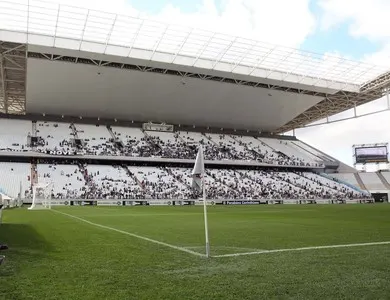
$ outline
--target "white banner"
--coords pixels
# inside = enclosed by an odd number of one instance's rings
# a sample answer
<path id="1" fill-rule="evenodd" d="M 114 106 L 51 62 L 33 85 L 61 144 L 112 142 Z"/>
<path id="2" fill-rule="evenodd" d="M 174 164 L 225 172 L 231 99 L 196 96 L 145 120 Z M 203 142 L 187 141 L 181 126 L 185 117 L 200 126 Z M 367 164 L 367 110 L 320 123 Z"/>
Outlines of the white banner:
<path id="1" fill-rule="evenodd" d="M 99 200 L 101 201 L 97 201 L 97 205 L 100 206 L 122 206 L 122 201 L 120 200 Z"/>
<path id="2" fill-rule="evenodd" d="M 172 201 L 158 200 L 154 200 L 156 201 L 151 200 L 150 202 L 149 200 L 149 204 L 154 206 L 155 205 L 172 205 L 173 203 Z"/>

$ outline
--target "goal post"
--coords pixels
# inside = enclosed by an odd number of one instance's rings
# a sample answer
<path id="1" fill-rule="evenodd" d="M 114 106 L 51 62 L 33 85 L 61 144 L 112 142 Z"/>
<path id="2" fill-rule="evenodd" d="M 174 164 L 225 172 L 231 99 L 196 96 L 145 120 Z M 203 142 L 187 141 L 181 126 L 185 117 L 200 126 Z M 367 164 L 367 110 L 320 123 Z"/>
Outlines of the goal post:
<path id="1" fill-rule="evenodd" d="M 32 191 L 33 192 L 32 205 L 28 209 L 32 210 L 37 209 L 50 209 L 51 207 L 51 202 L 53 187 L 53 183 L 38 183 L 33 186 Z"/>

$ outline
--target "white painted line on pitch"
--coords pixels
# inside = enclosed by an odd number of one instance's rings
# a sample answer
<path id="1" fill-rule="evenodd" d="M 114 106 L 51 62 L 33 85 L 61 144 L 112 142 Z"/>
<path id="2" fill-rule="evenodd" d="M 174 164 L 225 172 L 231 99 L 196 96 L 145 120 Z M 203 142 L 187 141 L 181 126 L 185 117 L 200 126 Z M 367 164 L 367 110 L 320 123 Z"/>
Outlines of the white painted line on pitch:
<path id="1" fill-rule="evenodd" d="M 236 250 L 256 252 L 261 251 L 267 251 L 263 249 L 254 248 L 232 247 L 234 246 L 213 246 L 212 249 L 213 251 L 218 250 Z M 203 246 L 195 246 L 183 247 L 183 248 L 196 250 L 197 249 L 201 249 L 199 250 L 205 249 L 205 248 L 204 244 Z"/>
<path id="2" fill-rule="evenodd" d="M 383 245 L 389 245 L 390 241 L 385 241 L 383 242 L 370 242 L 366 243 L 344 244 L 338 245 L 316 246 L 308 247 L 294 248 L 282 249 L 266 250 L 253 252 L 239 253 L 227 254 L 217 255 L 211 256 L 215 258 L 244 256 L 253 255 L 272 253 L 285 252 L 301 251 L 310 250 L 329 249 L 334 248 L 360 247 L 368 246 Z"/>
<path id="3" fill-rule="evenodd" d="M 203 213 L 182 213 L 184 214 L 179 213 L 171 214 L 173 213 L 157 214 L 142 214 L 131 213 L 127 214 L 95 214 L 81 215 L 79 216 L 96 217 L 123 217 L 127 216 L 132 217 L 151 217 L 157 216 L 155 217 L 164 216 L 196 216 L 203 215 Z"/>
<path id="4" fill-rule="evenodd" d="M 125 231 L 111 227 L 92 222 L 76 216 L 59 211 L 55 210 L 51 210 L 51 211 L 70 217 L 86 223 L 94 226 L 124 234 L 130 236 L 143 240 L 156 244 L 171 248 L 180 251 L 188 253 L 193 255 L 202 257 L 206 257 L 206 255 L 201 253 L 196 252 L 182 247 L 180 247 L 163 242 L 139 235 Z"/>

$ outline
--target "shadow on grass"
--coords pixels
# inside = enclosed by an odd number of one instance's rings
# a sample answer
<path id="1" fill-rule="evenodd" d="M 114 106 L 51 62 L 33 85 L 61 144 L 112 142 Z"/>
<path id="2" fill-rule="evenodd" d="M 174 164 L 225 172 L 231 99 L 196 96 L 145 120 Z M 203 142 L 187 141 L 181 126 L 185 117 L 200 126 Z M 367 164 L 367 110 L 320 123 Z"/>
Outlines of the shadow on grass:
<path id="1" fill-rule="evenodd" d="M 0 278 L 6 276 L 12 276 L 19 272 L 17 271 L 30 263 L 39 264 L 40 261 L 46 257 L 49 252 L 53 250 L 53 248 L 32 226 L 25 224 L 2 224 L 0 227 L 0 243 L 8 245 L 9 249 L 0 251 L 0 255 L 5 255 L 6 257 L 5 263 L 0 268 Z"/>

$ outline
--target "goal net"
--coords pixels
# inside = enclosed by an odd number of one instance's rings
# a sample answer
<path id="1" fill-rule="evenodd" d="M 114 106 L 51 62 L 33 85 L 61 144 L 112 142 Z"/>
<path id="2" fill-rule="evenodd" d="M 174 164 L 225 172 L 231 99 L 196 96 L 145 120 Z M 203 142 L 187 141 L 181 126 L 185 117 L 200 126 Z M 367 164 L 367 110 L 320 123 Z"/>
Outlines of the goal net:
<path id="1" fill-rule="evenodd" d="M 53 187 L 53 183 L 38 183 L 33 186 L 32 192 L 33 190 L 33 196 L 31 208 L 30 206 L 29 209 L 50 209 L 51 207 L 51 198 Z"/>

